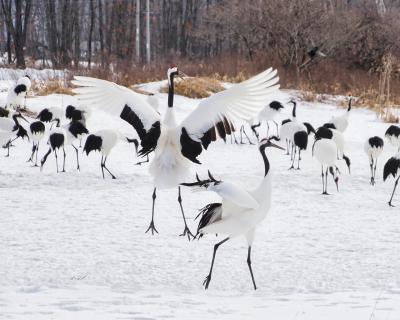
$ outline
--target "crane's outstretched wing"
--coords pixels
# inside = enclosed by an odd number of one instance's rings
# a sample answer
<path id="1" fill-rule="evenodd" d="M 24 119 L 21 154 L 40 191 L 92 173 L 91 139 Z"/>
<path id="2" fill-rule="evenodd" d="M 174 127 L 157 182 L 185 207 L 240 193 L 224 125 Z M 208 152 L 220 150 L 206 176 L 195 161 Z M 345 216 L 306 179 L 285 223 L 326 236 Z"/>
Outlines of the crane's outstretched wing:
<path id="1" fill-rule="evenodd" d="M 235 85 L 224 91 L 215 94 L 201 101 L 197 108 L 193 112 L 187 116 L 181 124 L 180 138 L 182 147 L 182 154 L 190 160 L 196 163 L 200 163 L 196 157 L 201 153 L 203 148 L 206 149 L 212 141 L 216 141 L 217 135 L 224 139 L 228 135 L 234 130 L 232 122 L 238 119 L 248 121 L 255 117 L 261 110 L 264 106 L 265 102 L 270 94 L 279 88 L 277 71 L 271 68 L 241 83 Z"/>
<path id="2" fill-rule="evenodd" d="M 75 76 L 71 83 L 79 87 L 72 90 L 78 95 L 78 99 L 83 103 L 90 106 L 98 107 L 111 114 L 119 117 L 129 123 L 136 130 L 141 141 L 142 150 L 138 153 L 141 155 L 146 155 L 155 149 L 161 131 L 160 126 L 160 116 L 148 102 L 139 94 L 129 89 L 111 82 L 104 80 L 89 77 Z"/>

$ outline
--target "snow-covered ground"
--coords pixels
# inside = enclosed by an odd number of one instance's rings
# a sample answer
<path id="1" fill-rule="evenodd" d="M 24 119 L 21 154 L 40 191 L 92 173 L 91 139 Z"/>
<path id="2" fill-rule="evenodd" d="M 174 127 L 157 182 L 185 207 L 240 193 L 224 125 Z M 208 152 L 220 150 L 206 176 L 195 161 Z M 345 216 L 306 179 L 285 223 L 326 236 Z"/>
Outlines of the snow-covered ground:
<path id="1" fill-rule="evenodd" d="M 302 157 L 301 170 L 289 170 L 289 158 L 278 150 L 268 150 L 273 172 L 273 204 L 267 218 L 257 231 L 252 253 L 253 270 L 259 290 L 253 290 L 246 262 L 247 254 L 246 242 L 240 237 L 221 246 L 216 259 L 213 277 L 208 291 L 204 291 L 202 283 L 209 270 L 213 246 L 219 238 L 208 236 L 192 242 L 178 236 L 184 230 L 175 189 L 158 191 L 155 220 L 159 235 L 144 234 L 150 220 L 152 186 L 146 165 L 136 166 L 134 148 L 122 139 L 125 135 L 135 136 L 133 130 L 122 121 L 94 111 L 87 125 L 90 130 L 120 127 L 121 140 L 108 159 L 108 167 L 117 176 L 117 180 L 101 179 L 100 154 L 81 155 L 81 172 L 76 172 L 74 151 L 67 148 L 67 173 L 55 174 L 54 156 L 50 156 L 42 172 L 26 163 L 32 147 L 25 141 L 17 141 L 10 158 L 0 157 L 0 319 L 254 319 L 400 319 L 400 210 L 387 205 L 393 186 L 393 178 L 383 184 L 382 177 L 383 164 L 396 150 L 388 145 L 378 163 L 376 187 L 369 185 L 369 164 L 362 148 L 366 138 L 373 135 L 383 135 L 388 125 L 380 122 L 371 111 L 357 109 L 352 111 L 350 124 L 346 134 L 346 153 L 352 161 L 351 176 L 341 162 L 340 193 L 335 192 L 331 178 L 327 186 L 331 196 L 321 196 L 320 167 L 309 151 Z M 262 177 L 264 168 L 257 147 L 253 145 L 234 145 L 218 141 L 201 155 L 202 166 L 193 166 L 193 171 L 204 177 L 208 168 L 218 178 L 235 182 L 249 188 L 256 186 Z M 344 111 L 333 105 L 301 102 L 298 108 L 298 117 L 317 126 Z M 192 230 L 196 228 L 195 218 L 199 208 L 218 197 L 210 193 L 193 193 L 184 188 L 183 203 Z M 28 99 L 27 106 L 36 111 L 47 106 L 64 106 L 75 101 L 73 97 L 53 95 Z M 175 103 L 180 120 L 197 105 L 198 101 L 177 96 Z M 294 92 L 283 91 L 273 97 L 285 103 Z M 158 84 L 153 84 L 141 87 L 154 93 Z M 160 106 L 166 105 L 166 94 L 159 94 Z M 281 118 L 286 118 L 291 109 L 287 105 Z M 400 206 L 400 189 L 393 203 Z M 48 148 L 42 144 L 40 158 Z"/>

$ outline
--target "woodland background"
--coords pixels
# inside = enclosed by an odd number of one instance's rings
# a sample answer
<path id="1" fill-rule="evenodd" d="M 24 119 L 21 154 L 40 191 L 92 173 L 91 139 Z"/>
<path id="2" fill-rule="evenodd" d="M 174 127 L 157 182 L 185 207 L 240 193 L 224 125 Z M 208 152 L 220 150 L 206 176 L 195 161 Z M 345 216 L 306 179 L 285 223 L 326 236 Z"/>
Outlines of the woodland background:
<path id="1" fill-rule="evenodd" d="M 87 74 L 113 80 L 123 84 L 129 84 L 165 78 L 166 67 L 176 63 L 181 70 L 190 75 L 205 75 L 217 78 L 238 81 L 269 66 L 278 67 L 283 87 L 300 89 L 306 92 L 357 95 L 370 103 L 397 104 L 400 93 L 400 0 L 161 0 L 1 0 L 0 22 L 0 51 L 4 65 L 20 68 L 31 66 L 42 68 L 69 69 L 72 73 Z M 316 48 L 326 56 L 311 57 L 311 51 Z"/>

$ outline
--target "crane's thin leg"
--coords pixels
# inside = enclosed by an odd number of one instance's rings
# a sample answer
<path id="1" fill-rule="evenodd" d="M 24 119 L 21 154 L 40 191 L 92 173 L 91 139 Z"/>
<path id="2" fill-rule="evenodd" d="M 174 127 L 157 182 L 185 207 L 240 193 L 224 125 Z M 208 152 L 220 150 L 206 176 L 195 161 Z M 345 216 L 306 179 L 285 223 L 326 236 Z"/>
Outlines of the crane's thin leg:
<path id="1" fill-rule="evenodd" d="M 76 153 L 77 166 L 77 170 L 80 171 L 79 158 L 78 152 L 78 148 L 77 148 L 73 145 L 71 144 L 74 149 L 75 149 Z"/>
<path id="2" fill-rule="evenodd" d="M 290 149 L 289 141 L 290 140 L 286 139 L 286 146 L 287 144 L 286 152 L 287 150 L 286 155 L 289 155 L 289 147 Z"/>
<path id="3" fill-rule="evenodd" d="M 277 122 L 273 120 L 274 124 L 275 122 L 276 128 L 277 136 L 279 139 L 279 126 Z"/>
<path id="4" fill-rule="evenodd" d="M 79 148 L 82 148 L 82 138 L 80 138 L 80 141 Z"/>
<path id="5" fill-rule="evenodd" d="M 289 170 L 294 169 L 295 158 L 296 154 L 296 145 L 294 148 L 294 153 L 292 158 L 291 159 L 292 163 L 290 168 L 289 169 Z"/>
<path id="6" fill-rule="evenodd" d="M 193 234 L 191 232 L 187 225 L 182 204 L 181 189 L 179 185 L 178 190 L 178 200 L 181 210 L 185 227 L 183 233 L 179 235 L 181 236 L 185 236 L 187 235 L 189 241 L 191 240 L 190 237 L 195 238 Z"/>
<path id="7" fill-rule="evenodd" d="M 65 165 L 66 155 L 65 148 L 63 145 L 63 168 L 62 172 L 65 172 Z"/>
<path id="8" fill-rule="evenodd" d="M 105 156 L 102 165 L 104 168 L 104 170 L 105 168 L 110 175 L 111 175 L 112 179 L 116 179 L 116 178 L 110 171 L 106 166 L 105 164 L 107 159 L 107 156 Z"/>
<path id="9" fill-rule="evenodd" d="M 269 137 L 269 121 L 267 121 L 267 137 Z"/>
<path id="10" fill-rule="evenodd" d="M 36 150 L 36 146 L 34 142 L 32 142 L 32 152 L 30 158 L 26 161 L 29 162 L 33 162 L 33 158 Z"/>
<path id="11" fill-rule="evenodd" d="M 156 196 L 156 188 L 155 186 L 152 197 L 153 201 L 152 208 L 152 218 L 149 226 L 145 233 L 147 233 L 150 229 L 153 236 L 155 231 L 157 234 L 158 232 L 156 228 L 155 229 L 154 220 L 154 212 Z"/>
<path id="12" fill-rule="evenodd" d="M 7 155 L 4 157 L 9 157 L 10 155 L 10 146 L 12 141 L 10 140 L 9 140 L 6 145 L 5 147 L 7 148 Z"/>
<path id="13" fill-rule="evenodd" d="M 372 157 L 371 156 L 370 165 L 371 176 L 370 183 L 372 185 L 374 185 L 374 180 L 373 165 L 374 161 Z"/>
<path id="14" fill-rule="evenodd" d="M 327 192 L 327 188 L 328 174 L 329 167 L 327 166 L 325 174 L 325 193 L 323 194 L 328 195 L 330 194 Z"/>
<path id="15" fill-rule="evenodd" d="M 323 188 L 322 194 L 325 194 L 325 185 L 324 174 L 323 165 L 321 165 L 322 175 L 321 173 L 322 178 Z"/>
<path id="16" fill-rule="evenodd" d="M 243 132 L 246 137 L 247 138 L 250 145 L 254 145 L 254 144 L 249 137 L 246 132 L 243 126 Z"/>
<path id="17" fill-rule="evenodd" d="M 57 152 L 55 148 L 54 150 L 56 163 L 57 174 L 59 172 L 58 165 L 58 161 Z"/>
<path id="18" fill-rule="evenodd" d="M 231 143 L 234 144 L 238 144 L 238 141 L 237 141 L 235 133 L 232 131 L 231 136 Z"/>
<path id="19" fill-rule="evenodd" d="M 295 153 L 295 148 L 296 148 L 294 143 L 292 141 L 291 143 L 292 147 L 291 148 L 291 160 L 293 160 Z"/>
<path id="20" fill-rule="evenodd" d="M 257 139 L 258 142 L 259 140 L 259 134 L 256 129 L 257 128 L 261 126 L 261 122 L 258 122 L 260 123 L 251 126 L 251 130 L 252 130 Z"/>
<path id="21" fill-rule="evenodd" d="M 374 183 L 375 185 L 375 181 L 376 173 L 377 163 L 378 159 L 375 159 L 374 170 L 373 179 L 374 177 Z"/>
<path id="22" fill-rule="evenodd" d="M 101 167 L 103 179 L 105 179 L 104 171 L 103 160 L 103 155 L 101 158 Z"/>
<path id="23" fill-rule="evenodd" d="M 394 205 L 392 205 L 392 201 L 397 185 L 400 178 L 400 175 L 395 182 L 394 188 L 389 202 L 388 201 L 389 206 L 394 207 Z"/>
<path id="24" fill-rule="evenodd" d="M 242 125 L 240 129 L 240 144 L 244 144 L 243 141 L 242 132 L 244 129 L 244 125 Z"/>
<path id="25" fill-rule="evenodd" d="M 257 289 L 256 284 L 255 282 L 253 273 L 251 265 L 251 246 L 249 246 L 248 249 L 248 253 L 247 262 L 251 276 L 254 288 L 255 291 Z"/>
<path id="26" fill-rule="evenodd" d="M 135 165 L 141 165 L 143 163 L 148 163 L 149 161 L 149 157 L 147 153 L 146 158 L 146 160 L 137 162 Z"/>
<path id="27" fill-rule="evenodd" d="M 208 289 L 212 274 L 214 262 L 215 260 L 216 252 L 219 246 L 229 240 L 229 237 L 227 238 L 216 244 L 215 243 L 214 249 L 213 256 L 209 273 L 205 280 L 204 279 L 203 285 L 204 285 L 206 290 Z"/>
<path id="28" fill-rule="evenodd" d="M 301 150 L 299 147 L 298 160 L 298 165 L 297 170 L 300 170 L 299 164 L 301 159 Z"/>
<path id="29" fill-rule="evenodd" d="M 47 158 L 51 152 L 51 146 L 48 151 L 43 157 L 41 161 L 41 166 L 40 170 L 42 171 L 44 163 L 46 162 Z"/>
<path id="30" fill-rule="evenodd" d="M 35 158 L 35 162 L 34 167 L 38 167 L 38 163 L 36 162 L 38 162 L 38 158 L 39 144 L 40 142 L 38 141 L 36 145 L 36 149 L 35 151 L 36 153 Z M 33 162 L 33 157 L 32 160 Z"/>

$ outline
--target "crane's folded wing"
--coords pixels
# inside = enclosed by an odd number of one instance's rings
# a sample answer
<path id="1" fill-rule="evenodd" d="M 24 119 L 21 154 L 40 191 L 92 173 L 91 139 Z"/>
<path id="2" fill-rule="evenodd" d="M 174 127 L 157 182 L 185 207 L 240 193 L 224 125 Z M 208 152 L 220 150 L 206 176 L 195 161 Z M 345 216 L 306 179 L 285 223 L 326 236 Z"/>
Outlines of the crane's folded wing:
<path id="1" fill-rule="evenodd" d="M 242 208 L 256 209 L 259 207 L 259 203 L 255 200 L 253 196 L 241 187 L 229 182 L 222 182 L 217 184 L 213 184 L 208 187 L 207 190 L 215 192 L 221 196 L 223 200 L 235 204 L 237 207 Z"/>

